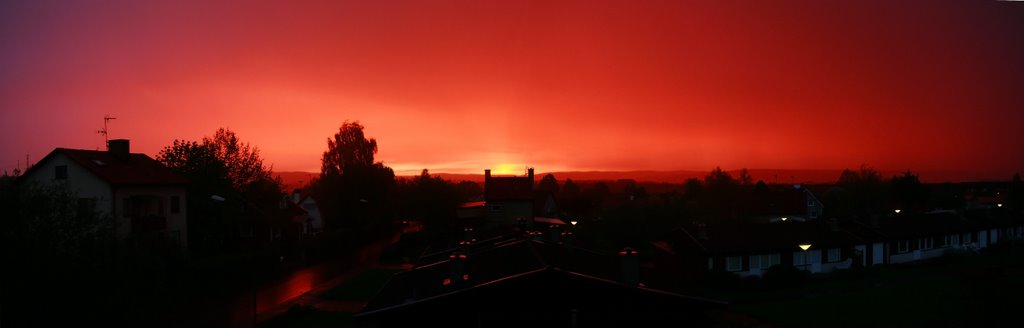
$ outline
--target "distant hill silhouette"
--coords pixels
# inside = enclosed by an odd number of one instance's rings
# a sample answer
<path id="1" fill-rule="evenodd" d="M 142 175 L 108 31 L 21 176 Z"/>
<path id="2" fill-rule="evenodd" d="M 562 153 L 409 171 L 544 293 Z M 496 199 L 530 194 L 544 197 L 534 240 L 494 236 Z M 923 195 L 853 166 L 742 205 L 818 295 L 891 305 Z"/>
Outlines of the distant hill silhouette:
<path id="1" fill-rule="evenodd" d="M 644 171 L 576 171 L 554 172 L 541 172 L 536 175 L 540 178 L 549 173 L 554 174 L 559 181 L 563 181 L 568 178 L 577 181 L 612 181 L 622 179 L 630 179 L 640 182 L 673 183 L 681 183 L 691 178 L 702 179 L 709 173 L 710 169 L 706 171 L 683 170 L 661 171 L 648 170 Z M 837 181 L 842 171 L 841 169 L 747 169 L 754 182 L 762 180 L 770 184 L 817 183 L 832 183 Z M 946 171 L 913 171 L 920 176 L 922 181 L 930 183 L 951 182 L 961 182 L 985 180 L 1006 180 L 1010 177 L 987 177 L 964 172 Z M 475 181 L 483 181 L 483 174 L 465 174 L 431 173 L 446 179 L 456 181 L 466 180 Z M 887 179 L 893 176 L 901 175 L 904 171 L 888 170 L 880 170 L 881 174 Z M 733 177 L 738 177 L 740 170 L 728 170 Z"/>
<path id="2" fill-rule="evenodd" d="M 560 181 L 567 179 L 572 179 L 576 181 L 612 181 L 622 179 L 631 179 L 638 182 L 681 183 L 691 178 L 703 179 L 711 169 L 705 171 L 683 170 L 657 171 L 653 170 L 629 171 L 583 171 L 541 172 L 537 174 L 538 180 L 546 174 L 551 173 Z M 769 184 L 814 183 L 831 183 L 837 181 L 842 169 L 749 169 L 748 171 L 754 182 L 762 180 Z M 914 171 L 926 183 L 1007 180 L 1011 177 L 995 177 L 956 171 Z M 301 172 L 276 172 L 282 179 L 288 192 L 295 188 L 303 186 L 316 177 L 319 173 Z M 449 173 L 439 173 L 431 172 L 431 176 L 437 176 L 450 181 L 461 181 L 465 180 L 479 182 L 483 181 L 483 168 L 479 174 Z M 886 179 L 902 174 L 903 170 L 879 170 Z M 734 177 L 738 177 L 739 169 L 727 171 Z M 417 174 L 400 176 L 417 176 Z"/>
<path id="3" fill-rule="evenodd" d="M 290 172 L 274 172 L 274 174 L 282 180 L 284 191 L 289 194 L 297 188 L 302 188 L 309 184 L 313 179 L 319 176 L 319 173 L 294 171 Z"/>

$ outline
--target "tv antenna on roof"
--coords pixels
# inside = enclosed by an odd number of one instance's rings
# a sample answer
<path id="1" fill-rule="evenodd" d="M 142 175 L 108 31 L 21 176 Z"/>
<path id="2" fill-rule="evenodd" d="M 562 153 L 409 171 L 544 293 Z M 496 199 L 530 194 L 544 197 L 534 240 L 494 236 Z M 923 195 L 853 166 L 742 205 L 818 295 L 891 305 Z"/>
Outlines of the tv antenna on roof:
<path id="1" fill-rule="evenodd" d="M 104 116 L 103 121 L 104 119 L 104 125 L 102 129 L 97 131 L 98 134 L 102 134 L 104 137 L 105 142 L 105 146 L 109 143 L 108 136 L 108 121 L 116 119 L 115 117 L 111 117 L 109 114 Z"/>

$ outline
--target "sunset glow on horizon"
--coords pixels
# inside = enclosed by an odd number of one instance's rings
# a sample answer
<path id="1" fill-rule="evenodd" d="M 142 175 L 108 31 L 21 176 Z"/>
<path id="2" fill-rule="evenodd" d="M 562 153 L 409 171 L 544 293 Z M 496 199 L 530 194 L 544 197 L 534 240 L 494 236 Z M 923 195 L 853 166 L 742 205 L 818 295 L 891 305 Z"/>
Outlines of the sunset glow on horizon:
<path id="1" fill-rule="evenodd" d="M 1000 1 L 861 3 L 732 1 L 725 3 L 583 1 L 533 2 L 476 1 L 264 2 L 241 3 L 100 1 L 10 1 L 0 5 L 0 172 L 23 166 L 27 154 L 34 163 L 55 148 L 103 149 L 103 115 L 111 114 L 110 137 L 130 139 L 132 150 L 153 156 L 176 139 L 199 140 L 224 126 L 258 149 L 275 171 L 318 171 L 327 140 L 346 121 L 359 121 L 378 143 L 377 159 L 404 175 L 430 172 L 524 174 L 526 166 L 548 171 L 696 170 L 753 168 L 772 169 L 843 169 L 867 164 L 883 170 L 964 171 L 979 179 L 1004 178 L 1024 170 L 1024 41 L 1024 3 Z"/>

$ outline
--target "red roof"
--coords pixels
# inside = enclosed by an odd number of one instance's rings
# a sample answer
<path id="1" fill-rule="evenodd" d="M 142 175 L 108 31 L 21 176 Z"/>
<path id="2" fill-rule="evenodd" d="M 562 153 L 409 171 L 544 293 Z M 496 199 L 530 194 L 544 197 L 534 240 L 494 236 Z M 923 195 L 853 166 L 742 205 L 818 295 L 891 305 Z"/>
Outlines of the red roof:
<path id="1" fill-rule="evenodd" d="M 83 167 L 101 179 L 113 185 L 183 185 L 188 183 L 187 179 L 179 175 L 166 166 L 144 154 L 138 153 L 130 153 L 128 160 L 120 160 L 108 151 L 82 150 L 76 149 L 57 148 L 38 163 L 46 162 L 57 154 L 64 154 L 72 161 Z M 24 174 L 27 175 L 41 165 L 37 163 Z"/>

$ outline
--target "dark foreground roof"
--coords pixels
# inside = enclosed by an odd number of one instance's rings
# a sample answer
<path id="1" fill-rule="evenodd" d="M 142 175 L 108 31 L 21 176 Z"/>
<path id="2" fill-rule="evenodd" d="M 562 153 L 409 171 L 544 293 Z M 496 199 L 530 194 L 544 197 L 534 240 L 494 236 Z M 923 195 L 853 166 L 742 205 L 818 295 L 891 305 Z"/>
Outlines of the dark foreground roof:
<path id="1" fill-rule="evenodd" d="M 620 283 L 621 265 L 618 258 L 562 245 L 521 239 L 467 254 L 461 275 L 453 275 L 453 260 L 446 260 L 396 274 L 357 317 L 374 319 L 383 325 L 436 324 L 460 326 L 559 325 L 570 326 L 574 317 L 581 326 L 635 325 L 639 323 L 670 323 L 703 326 L 710 325 L 702 310 L 713 307 L 724 307 L 726 303 Z"/>

